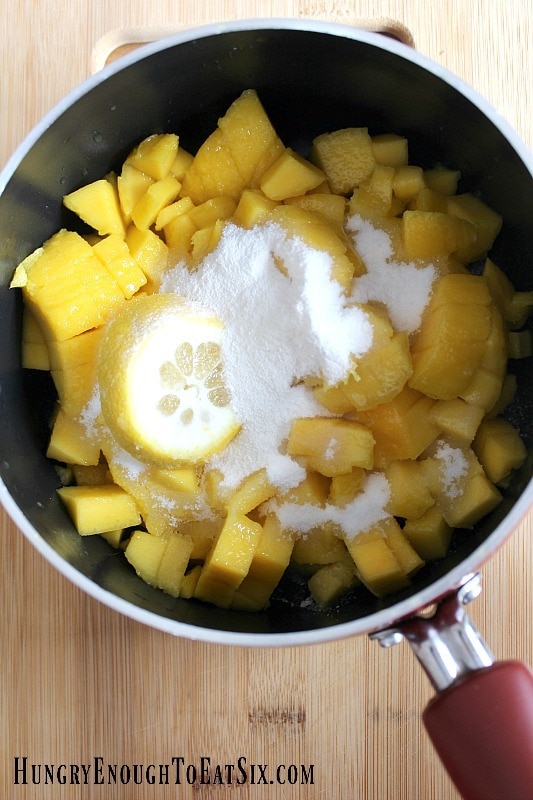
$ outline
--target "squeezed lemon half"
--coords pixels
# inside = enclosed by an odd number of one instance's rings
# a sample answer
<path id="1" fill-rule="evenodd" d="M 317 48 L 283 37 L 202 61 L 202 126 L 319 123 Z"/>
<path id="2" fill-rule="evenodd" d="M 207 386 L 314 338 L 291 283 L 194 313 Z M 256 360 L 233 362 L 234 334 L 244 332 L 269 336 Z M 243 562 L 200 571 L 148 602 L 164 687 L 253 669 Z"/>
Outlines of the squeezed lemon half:
<path id="1" fill-rule="evenodd" d="M 98 375 L 103 419 L 117 441 L 136 458 L 163 466 L 197 465 L 224 449 L 240 429 L 231 406 L 229 393 L 225 384 L 222 361 L 222 343 L 223 325 L 218 318 L 175 295 L 157 294 L 133 299 L 109 325 L 103 339 L 99 357 Z"/>

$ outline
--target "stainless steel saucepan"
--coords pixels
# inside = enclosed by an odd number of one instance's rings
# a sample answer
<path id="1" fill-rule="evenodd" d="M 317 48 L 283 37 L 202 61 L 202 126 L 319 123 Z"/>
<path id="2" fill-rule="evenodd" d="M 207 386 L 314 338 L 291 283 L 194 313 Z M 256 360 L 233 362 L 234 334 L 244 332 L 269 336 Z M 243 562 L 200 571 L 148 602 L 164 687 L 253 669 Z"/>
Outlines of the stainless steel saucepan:
<path id="1" fill-rule="evenodd" d="M 464 605 L 479 592 L 478 570 L 516 528 L 533 503 L 532 463 L 533 435 L 531 404 L 533 374 L 527 360 L 516 362 L 518 393 L 508 413 L 525 440 L 530 455 L 506 491 L 503 503 L 471 531 L 458 533 L 447 556 L 421 570 L 409 589 L 380 601 L 358 589 L 326 611 L 301 603 L 306 589 L 295 580 L 284 580 L 269 609 L 259 614 L 222 610 L 167 596 L 143 583 L 100 537 L 78 537 L 56 495 L 58 475 L 44 455 L 53 394 L 47 376 L 20 369 L 21 298 L 8 287 L 15 265 L 65 223 L 62 196 L 118 167 L 135 144 L 152 132 L 176 131 L 184 148 L 194 151 L 213 128 L 217 119 L 245 88 L 256 89 L 284 143 L 305 154 L 313 137 L 329 129 L 367 125 L 372 133 L 395 132 L 408 137 L 411 162 L 427 166 L 439 161 L 461 170 L 463 191 L 475 191 L 504 217 L 503 228 L 492 254 L 519 290 L 533 288 L 533 158 L 507 124 L 471 88 L 409 47 L 380 35 L 336 25 L 300 20 L 258 20 L 208 26 L 180 33 L 131 53 L 89 79 L 54 108 L 24 141 L 0 175 L 0 413 L 3 427 L 0 439 L 0 499 L 15 523 L 47 560 L 83 590 L 119 612 L 170 634 L 229 645 L 274 646 L 317 643 L 366 632 L 388 646 L 403 637 L 409 641 L 438 692 L 424 713 L 426 727 L 460 792 L 470 800 L 524 800 L 533 798 L 533 678 L 526 666 L 513 662 L 496 663 L 467 616 Z"/>

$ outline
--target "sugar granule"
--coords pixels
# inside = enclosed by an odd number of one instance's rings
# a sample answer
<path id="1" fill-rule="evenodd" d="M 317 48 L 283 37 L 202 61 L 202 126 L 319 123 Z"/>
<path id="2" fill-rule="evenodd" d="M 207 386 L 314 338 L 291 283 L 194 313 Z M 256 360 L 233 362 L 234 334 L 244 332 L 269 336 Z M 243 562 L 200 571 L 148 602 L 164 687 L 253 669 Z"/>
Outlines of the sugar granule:
<path id="1" fill-rule="evenodd" d="M 225 378 L 235 415 L 242 425 L 241 431 L 222 453 L 212 459 L 210 466 L 222 470 L 225 486 L 235 487 L 249 474 L 266 466 L 270 480 L 280 489 L 288 489 L 305 478 L 305 470 L 282 451 L 292 420 L 299 417 L 324 416 L 329 414 L 314 398 L 312 391 L 300 381 L 309 375 L 322 376 L 332 385 L 346 377 L 352 358 L 364 354 L 372 344 L 372 325 L 363 310 L 349 302 L 336 282 L 331 279 L 332 259 L 328 252 L 311 249 L 298 237 L 289 237 L 281 226 L 271 223 L 246 230 L 230 223 L 225 226 L 219 245 L 192 272 L 183 262 L 170 270 L 163 279 L 160 291 L 176 293 L 209 309 L 224 322 L 223 346 Z"/>
<path id="2" fill-rule="evenodd" d="M 356 302 L 365 303 L 372 301 L 383 303 L 387 308 L 393 327 L 398 331 L 415 332 L 420 326 L 423 312 L 428 302 L 434 281 L 437 275 L 435 267 L 431 265 L 419 267 L 412 263 L 396 262 L 392 260 L 393 252 L 391 240 L 386 232 L 373 226 L 371 222 L 358 215 L 354 215 L 346 222 L 346 230 L 352 235 L 355 248 L 367 268 L 367 273 L 355 279 L 352 297 Z"/>

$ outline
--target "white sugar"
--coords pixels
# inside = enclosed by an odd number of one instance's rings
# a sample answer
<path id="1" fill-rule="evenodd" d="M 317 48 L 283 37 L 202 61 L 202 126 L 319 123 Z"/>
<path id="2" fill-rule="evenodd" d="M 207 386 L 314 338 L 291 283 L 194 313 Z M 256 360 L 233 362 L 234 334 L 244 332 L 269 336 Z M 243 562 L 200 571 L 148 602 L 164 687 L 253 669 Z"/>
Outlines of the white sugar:
<path id="1" fill-rule="evenodd" d="M 353 500 L 343 508 L 328 503 L 324 507 L 312 504 L 279 503 L 275 500 L 267 502 L 266 509 L 276 514 L 283 528 L 304 536 L 313 529 L 328 523 L 333 523 L 350 539 L 367 530 L 389 516 L 386 506 L 390 498 L 390 487 L 386 478 L 382 473 L 372 473 L 367 477 L 362 490 Z"/>
<path id="2" fill-rule="evenodd" d="M 331 280 L 332 259 L 328 253 L 311 249 L 298 238 L 289 238 L 281 226 L 271 223 L 248 230 L 227 223 L 218 247 L 193 272 L 180 263 L 164 277 L 160 291 L 176 293 L 207 308 L 222 320 L 225 326 L 223 341 L 225 374 L 234 412 L 242 425 L 241 433 L 209 464 L 223 471 L 226 486 L 236 486 L 249 474 L 265 466 L 272 482 L 282 490 L 298 484 L 305 475 L 303 468 L 282 452 L 293 418 L 328 414 L 301 381 L 308 376 L 322 376 L 331 384 L 345 378 L 353 358 L 365 353 L 372 344 L 372 327 L 364 311 L 348 303 L 338 284 Z"/>
<path id="3" fill-rule="evenodd" d="M 97 425 L 97 421 L 101 413 L 101 407 L 99 387 L 97 383 L 93 391 L 91 398 L 83 409 L 80 416 L 80 421 L 85 428 L 88 436 L 93 439 L 98 432 Z"/>
<path id="4" fill-rule="evenodd" d="M 398 331 L 414 332 L 419 328 L 423 311 L 427 304 L 437 272 L 433 266 L 416 266 L 412 263 L 396 262 L 392 260 L 393 252 L 390 238 L 386 232 L 373 226 L 371 222 L 355 214 L 347 221 L 346 230 L 352 234 L 355 248 L 367 268 L 367 273 L 355 279 L 352 296 L 355 301 L 362 303 L 373 301 L 383 303 L 387 308 L 393 327 Z"/>
<path id="5" fill-rule="evenodd" d="M 446 442 L 440 442 L 436 448 L 435 456 L 441 463 L 442 482 L 443 490 L 447 496 L 451 498 L 458 497 L 462 492 L 462 482 L 468 471 L 468 462 L 462 450 L 458 448 L 454 448 Z"/>

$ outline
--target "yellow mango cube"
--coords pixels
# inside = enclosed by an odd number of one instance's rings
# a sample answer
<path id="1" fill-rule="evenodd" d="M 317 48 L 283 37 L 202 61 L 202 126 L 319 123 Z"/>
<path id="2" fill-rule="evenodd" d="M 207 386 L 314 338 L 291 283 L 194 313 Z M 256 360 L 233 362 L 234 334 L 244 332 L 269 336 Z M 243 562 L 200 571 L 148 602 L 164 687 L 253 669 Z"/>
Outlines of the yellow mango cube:
<path id="1" fill-rule="evenodd" d="M 234 221 L 239 225 L 248 229 L 263 221 L 278 204 L 274 201 L 269 199 L 259 189 L 244 189 L 238 203 L 234 213 Z"/>
<path id="2" fill-rule="evenodd" d="M 156 221 L 159 214 L 164 207 L 172 203 L 177 197 L 181 188 L 180 182 L 169 174 L 168 176 L 150 185 L 143 196 L 139 199 L 131 214 L 132 221 L 138 229 L 143 230 L 150 228 Z"/>
<path id="3" fill-rule="evenodd" d="M 439 257 L 446 257 L 452 254 L 468 253 L 468 249 L 475 243 L 477 235 L 475 226 L 471 223 L 450 214 L 434 211 L 428 211 L 406 210 L 402 216 L 404 245 L 410 258 L 433 259 Z"/>
<path id="4" fill-rule="evenodd" d="M 261 469 L 247 476 L 235 491 L 230 496 L 226 506 L 228 514 L 234 513 L 247 514 L 254 510 L 262 503 L 268 500 L 276 494 L 277 488 L 273 485 L 269 479 L 266 469 Z"/>
<path id="5" fill-rule="evenodd" d="M 21 359 L 23 368 L 41 370 L 45 371 L 50 369 L 50 361 L 47 343 L 43 333 L 34 315 L 26 305 L 23 309 Z"/>
<path id="6" fill-rule="evenodd" d="M 159 181 L 167 177 L 177 158 L 179 140 L 177 135 L 170 133 L 156 133 L 145 138 L 133 151 L 128 157 L 125 163 L 148 175 L 155 180 Z"/>
<path id="7" fill-rule="evenodd" d="M 440 400 L 435 403 L 429 413 L 430 420 L 438 427 L 440 432 L 454 437 L 466 444 L 470 444 L 473 440 L 477 430 L 485 413 L 485 408 L 465 401 L 460 398 L 454 398 L 447 400 Z"/>
<path id="8" fill-rule="evenodd" d="M 128 246 L 124 239 L 112 233 L 93 246 L 93 251 L 108 270 L 118 284 L 126 299 L 130 299 L 147 281 L 146 276 L 130 255 Z"/>
<path id="9" fill-rule="evenodd" d="M 325 176 L 323 172 L 290 148 L 288 146 L 277 160 L 264 172 L 260 184 L 261 191 L 270 199 L 278 202 L 290 197 L 301 195 L 317 187 L 324 182 Z"/>
<path id="10" fill-rule="evenodd" d="M 485 419 L 480 425 L 472 446 L 489 480 L 494 483 L 498 483 L 505 479 L 513 470 L 521 466 L 527 455 L 527 450 L 518 430 L 502 417 L 498 417 L 491 419 Z"/>
<path id="11" fill-rule="evenodd" d="M 66 507 L 79 534 L 84 535 L 98 534 L 111 530 L 131 527 L 139 524 L 141 519 L 134 500 L 131 496 L 118 486 L 110 484 L 99 486 L 75 486 L 63 487 L 57 490 L 58 495 Z"/>
<path id="12" fill-rule="evenodd" d="M 63 204 L 94 229 L 101 235 L 115 234 L 124 237 L 125 233 L 125 225 L 120 206 L 117 188 L 109 180 L 101 179 L 81 187 L 63 198 Z"/>
<path id="13" fill-rule="evenodd" d="M 368 352 L 361 357 L 357 363 L 351 376 L 340 386 L 354 408 L 364 410 L 373 408 L 380 404 L 389 402 L 400 393 L 413 373 L 413 368 L 408 335 L 405 331 L 400 331 L 383 343 L 375 343 Z"/>
<path id="14" fill-rule="evenodd" d="M 332 523 L 326 523 L 309 531 L 296 540 L 292 554 L 292 561 L 297 564 L 327 564 L 337 561 L 342 558 L 345 549 L 345 545 L 338 535 L 338 527 Z"/>
<path id="15" fill-rule="evenodd" d="M 177 533 L 173 533 L 168 538 L 165 549 L 157 570 L 155 586 L 174 598 L 180 595 L 181 584 L 185 574 L 193 546 L 192 539 L 188 536 Z"/>
<path id="16" fill-rule="evenodd" d="M 379 134 L 371 137 L 373 155 L 377 164 L 392 167 L 400 167 L 408 164 L 408 142 L 406 138 L 396 134 Z"/>
<path id="17" fill-rule="evenodd" d="M 123 166 L 120 174 L 117 179 L 117 188 L 120 206 L 123 218 L 126 224 L 131 223 L 131 215 L 133 210 L 150 185 L 154 183 L 154 179 L 149 175 L 142 172 L 126 162 Z"/>
<path id="18" fill-rule="evenodd" d="M 355 569 L 355 565 L 350 556 L 336 562 L 324 565 L 311 576 L 308 581 L 308 586 L 314 602 L 321 606 L 326 606 L 330 605 L 347 592 L 359 583 Z"/>
<path id="19" fill-rule="evenodd" d="M 198 476 L 196 470 L 193 468 L 159 469 L 154 469 L 154 479 L 174 491 L 185 492 L 191 494 L 198 494 L 200 490 Z"/>
<path id="20" fill-rule="evenodd" d="M 262 526 L 244 515 L 232 514 L 227 519 L 204 564 L 196 586 L 194 596 L 199 599 L 209 602 L 221 607 L 229 607 L 234 593 L 247 575 L 262 534 Z"/>
<path id="21" fill-rule="evenodd" d="M 166 546 L 166 540 L 142 530 L 134 530 L 125 549 L 125 556 L 128 561 L 133 567 L 138 575 L 148 584 L 152 586 L 156 586 L 157 580 L 157 572 L 162 561 Z"/>
<path id="22" fill-rule="evenodd" d="M 410 577 L 416 573 L 424 564 L 423 560 L 412 546 L 404 534 L 397 521 L 392 517 L 380 523 L 381 530 L 384 534 L 385 540 L 394 555 L 405 575 Z"/>
<path id="23" fill-rule="evenodd" d="M 454 530 L 447 524 L 441 510 L 434 504 L 421 516 L 415 519 L 410 519 L 406 521 L 402 531 L 421 558 L 427 561 L 442 558 L 447 554 Z"/>
<path id="24" fill-rule="evenodd" d="M 458 182 L 461 176 L 459 170 L 452 170 L 442 166 L 438 166 L 424 171 L 424 178 L 426 186 L 432 190 L 446 196 L 456 195 Z"/>
<path id="25" fill-rule="evenodd" d="M 223 134 L 224 142 L 232 156 L 246 185 L 252 188 L 258 188 L 263 174 L 276 160 L 284 151 L 284 147 L 270 121 L 266 112 L 261 103 L 255 90 L 245 90 L 231 105 L 218 123 Z"/>
<path id="26" fill-rule="evenodd" d="M 24 300 L 34 315 L 46 339 L 61 341 L 101 325 L 123 305 L 124 297 L 117 283 L 94 254 L 90 245 L 78 234 L 63 229 L 51 237 L 42 248 L 37 258 L 30 263 L 27 258 L 24 263 L 29 264 L 25 273 L 25 282 L 22 288 Z"/>
<path id="27" fill-rule="evenodd" d="M 312 155 L 313 162 L 324 172 L 333 193 L 341 195 L 348 195 L 363 181 L 369 176 L 373 169 L 375 164 L 372 141 L 367 128 L 346 128 L 319 135 L 313 140 Z"/>
<path id="28" fill-rule="evenodd" d="M 384 468 L 393 460 L 416 459 L 436 438 L 440 429 L 429 418 L 429 412 L 435 401 L 406 386 L 391 402 L 381 404 L 368 411 L 357 412 L 357 419 L 371 430 L 376 442 L 374 450 L 374 468 Z"/>
<path id="29" fill-rule="evenodd" d="M 230 197 L 221 196 L 211 198 L 200 205 L 192 207 L 188 212 L 189 217 L 199 229 L 214 225 L 219 220 L 225 220 L 230 218 L 234 214 L 236 207 L 236 202 Z"/>
<path id="30" fill-rule="evenodd" d="M 157 216 L 154 227 L 156 231 L 160 231 L 162 229 L 177 217 L 188 213 L 195 207 L 190 197 L 183 197 L 164 207 Z"/>
<path id="31" fill-rule="evenodd" d="M 455 497 L 444 500 L 442 494 L 439 501 L 442 506 L 445 520 L 452 528 L 470 528 L 491 511 L 501 502 L 502 496 L 498 490 L 482 471 L 469 476 L 462 493 Z"/>
<path id="32" fill-rule="evenodd" d="M 478 198 L 469 193 L 448 197 L 446 212 L 467 221 L 475 227 L 476 238 L 463 254 L 464 260 L 468 263 L 475 261 L 485 256 L 492 246 L 502 226 L 502 217 Z"/>
<path id="33" fill-rule="evenodd" d="M 290 205 L 296 205 L 302 209 L 321 214 L 335 230 L 339 230 L 343 227 L 346 208 L 346 198 L 342 196 L 329 193 L 315 191 L 308 194 L 286 198 L 284 202 Z"/>
<path id="34" fill-rule="evenodd" d="M 293 537 L 282 531 L 276 516 L 270 513 L 264 521 L 261 535 L 247 574 L 233 596 L 231 604 L 231 608 L 244 608 L 260 610 L 267 606 L 271 595 L 276 587 L 289 564 L 294 543 Z"/>
<path id="35" fill-rule="evenodd" d="M 396 168 L 392 182 L 392 189 L 395 195 L 401 200 L 406 201 L 410 200 L 414 197 L 426 186 L 423 171 L 420 167 L 412 165 L 403 165 Z"/>
<path id="36" fill-rule="evenodd" d="M 284 147 L 271 124 L 255 90 L 246 90 L 231 105 L 219 120 L 217 129 L 201 145 L 183 179 L 183 194 L 190 196 L 196 204 L 214 197 L 222 195 L 231 197 L 237 202 L 244 188 L 258 188 L 263 174 L 283 151 Z"/>
<path id="37" fill-rule="evenodd" d="M 201 565 L 196 565 L 183 576 L 180 586 L 180 597 L 187 599 L 191 599 L 194 595 L 196 585 L 202 569 Z"/>
<path id="38" fill-rule="evenodd" d="M 366 473 L 364 469 L 360 467 L 356 467 L 348 473 L 335 476 L 331 479 L 329 498 L 329 503 L 341 509 L 352 502 L 362 489 L 366 478 Z"/>
<path id="39" fill-rule="evenodd" d="M 180 213 L 164 224 L 163 229 L 166 244 L 172 255 L 171 260 L 179 260 L 187 256 L 190 252 L 192 248 L 192 238 L 197 231 L 196 225 L 190 217 L 188 213 Z"/>
<path id="40" fill-rule="evenodd" d="M 346 539 L 346 546 L 355 564 L 357 576 L 373 594 L 379 597 L 399 590 L 409 585 L 409 581 L 402 567 L 387 542 L 379 524 L 369 531 L 357 535 L 353 540 Z"/>
<path id="41" fill-rule="evenodd" d="M 146 288 L 151 290 L 157 287 L 163 273 L 168 267 L 168 247 L 157 234 L 150 230 L 140 230 L 132 224 L 128 229 L 126 236 L 126 241 L 132 257 L 147 279 Z"/>
<path id="42" fill-rule="evenodd" d="M 79 420 L 69 416 L 60 408 L 55 418 L 46 454 L 48 458 L 69 464 L 88 465 L 98 465 L 100 457 L 100 446 L 89 436 L 85 427 Z"/>
<path id="43" fill-rule="evenodd" d="M 408 519 L 415 519 L 423 515 L 434 503 L 434 499 L 427 485 L 423 471 L 419 462 L 412 460 L 394 461 L 386 468 L 385 473 L 390 489 L 390 498 L 386 508 L 392 516 Z"/>
<path id="44" fill-rule="evenodd" d="M 181 182 L 194 159 L 193 155 L 183 148 L 179 146 L 175 158 L 170 167 L 169 173 L 175 177 Z"/>
<path id="45" fill-rule="evenodd" d="M 279 499 L 282 504 L 282 502 L 293 503 L 302 505 L 307 504 L 311 504 L 319 506 L 324 506 L 328 499 L 330 488 L 330 480 L 325 476 L 315 471 L 308 470 L 305 478 L 296 486 L 281 495 Z"/>
<path id="46" fill-rule="evenodd" d="M 292 423 L 287 442 L 287 451 L 291 456 L 304 456 L 310 469 L 315 470 L 328 477 L 350 472 L 355 467 L 361 467 L 365 469 L 373 469 L 373 459 L 374 438 L 370 430 L 363 425 L 351 420 L 321 417 L 295 419 Z"/>

